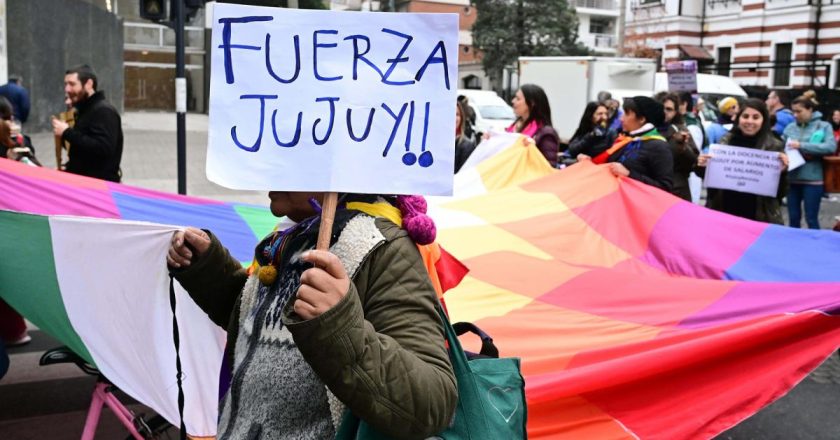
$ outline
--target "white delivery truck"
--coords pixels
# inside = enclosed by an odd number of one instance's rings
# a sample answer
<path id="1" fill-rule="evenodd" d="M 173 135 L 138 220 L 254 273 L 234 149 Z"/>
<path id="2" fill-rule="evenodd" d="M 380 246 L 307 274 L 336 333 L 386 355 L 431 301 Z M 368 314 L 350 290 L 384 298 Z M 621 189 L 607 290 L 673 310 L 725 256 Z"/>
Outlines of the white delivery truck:
<path id="1" fill-rule="evenodd" d="M 653 96 L 657 65 L 652 59 L 599 57 L 519 57 L 519 85 L 533 83 L 545 89 L 551 109 L 553 125 L 563 140 L 568 140 L 577 128 L 587 102 L 596 100 L 599 92 L 607 91 L 620 101 L 624 98 L 639 95 Z"/>

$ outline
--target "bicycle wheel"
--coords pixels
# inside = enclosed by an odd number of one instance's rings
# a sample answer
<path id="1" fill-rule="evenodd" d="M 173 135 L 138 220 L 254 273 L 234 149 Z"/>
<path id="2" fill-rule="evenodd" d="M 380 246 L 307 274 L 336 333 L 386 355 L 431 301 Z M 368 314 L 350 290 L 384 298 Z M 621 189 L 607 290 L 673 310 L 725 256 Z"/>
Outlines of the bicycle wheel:
<path id="1" fill-rule="evenodd" d="M 159 415 L 155 415 L 147 419 L 142 417 L 143 421 L 148 429 L 138 429 L 145 438 L 151 440 L 174 440 L 179 439 L 179 429 L 170 423 L 163 417 Z M 125 440 L 134 440 L 133 436 L 129 435 Z"/>

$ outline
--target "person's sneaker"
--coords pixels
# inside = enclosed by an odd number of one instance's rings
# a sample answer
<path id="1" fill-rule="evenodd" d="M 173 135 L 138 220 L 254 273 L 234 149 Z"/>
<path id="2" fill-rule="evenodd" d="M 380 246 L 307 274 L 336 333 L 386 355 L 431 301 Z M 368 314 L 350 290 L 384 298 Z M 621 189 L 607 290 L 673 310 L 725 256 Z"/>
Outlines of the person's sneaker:
<path id="1" fill-rule="evenodd" d="M 6 341 L 6 347 L 15 347 L 24 345 L 30 343 L 32 340 L 31 336 L 26 332 L 21 336 L 13 340 Z"/>

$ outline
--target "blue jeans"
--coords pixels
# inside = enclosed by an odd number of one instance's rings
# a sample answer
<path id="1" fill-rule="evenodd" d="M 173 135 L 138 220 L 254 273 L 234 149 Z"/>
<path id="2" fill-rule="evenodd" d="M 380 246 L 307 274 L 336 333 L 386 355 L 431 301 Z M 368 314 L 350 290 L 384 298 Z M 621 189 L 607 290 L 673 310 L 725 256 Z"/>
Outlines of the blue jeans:
<path id="1" fill-rule="evenodd" d="M 800 228 L 803 200 L 806 220 L 809 229 L 820 229 L 819 221 L 818 217 L 823 190 L 823 185 L 817 185 L 795 184 L 791 183 L 787 196 L 787 201 L 789 217 L 789 226 L 796 228 Z"/>

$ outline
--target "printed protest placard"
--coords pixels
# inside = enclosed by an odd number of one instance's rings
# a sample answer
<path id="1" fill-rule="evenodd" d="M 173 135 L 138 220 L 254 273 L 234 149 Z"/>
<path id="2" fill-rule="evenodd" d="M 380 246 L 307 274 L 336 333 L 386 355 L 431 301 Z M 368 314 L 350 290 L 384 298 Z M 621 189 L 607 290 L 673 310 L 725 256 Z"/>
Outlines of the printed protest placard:
<path id="1" fill-rule="evenodd" d="M 765 196 L 776 197 L 782 168 L 779 152 L 766 151 L 749 148 L 715 144 L 711 144 L 709 152 L 712 156 L 708 163 L 705 175 L 705 185 L 710 188 L 726 189 Z"/>
<path id="2" fill-rule="evenodd" d="M 697 92 L 697 64 L 696 60 L 686 60 L 682 61 L 675 61 L 666 63 L 666 70 L 668 78 L 668 90 L 672 92 Z"/>
<path id="3" fill-rule="evenodd" d="M 409 14 L 321 11 L 256 7 L 216 3 L 212 27 L 212 56 L 207 175 L 212 182 L 234 189 L 444 195 L 452 194 L 454 162 L 455 105 L 457 84 L 458 16 L 454 14 Z"/>

